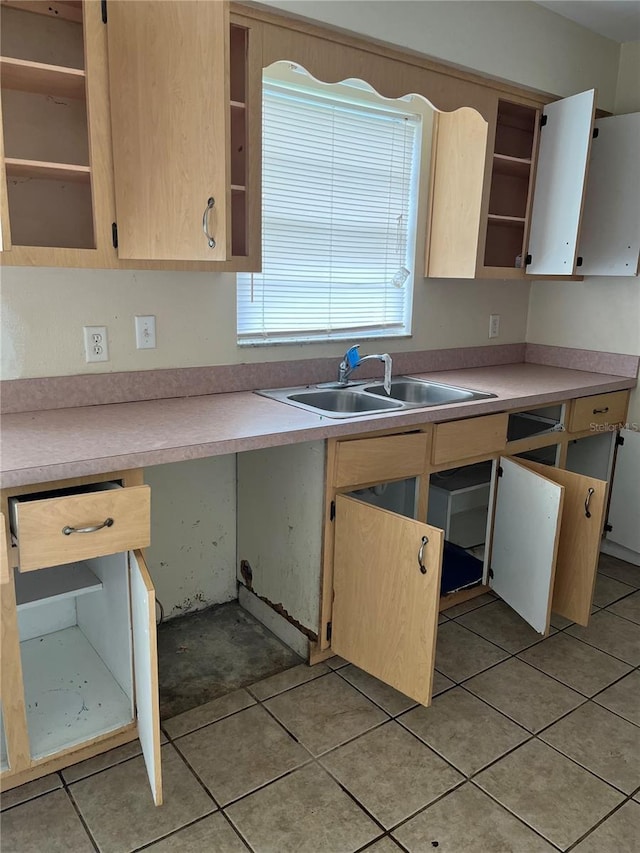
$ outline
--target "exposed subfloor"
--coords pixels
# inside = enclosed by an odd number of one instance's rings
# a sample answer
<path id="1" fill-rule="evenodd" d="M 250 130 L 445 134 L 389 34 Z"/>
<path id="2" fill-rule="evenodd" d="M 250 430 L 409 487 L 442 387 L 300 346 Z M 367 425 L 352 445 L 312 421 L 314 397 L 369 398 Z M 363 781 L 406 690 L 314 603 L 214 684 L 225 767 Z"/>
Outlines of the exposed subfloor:
<path id="1" fill-rule="evenodd" d="M 166 719 L 301 663 L 300 658 L 235 601 L 176 618 L 160 625 L 158 632 L 160 707 L 161 718 Z"/>
<path id="2" fill-rule="evenodd" d="M 3 798 L 2 853 L 68 853 L 72 851 L 179 853 L 395 853 L 553 853 L 636 853 L 640 833 L 640 568 L 608 557 L 601 558 L 591 625 L 585 629 L 554 616 L 550 636 L 543 639 L 491 593 L 452 608 L 440 620 L 433 705 L 425 709 L 337 657 L 312 668 L 302 664 L 163 721 L 164 806 L 154 807 L 137 742 L 8 792 Z"/>

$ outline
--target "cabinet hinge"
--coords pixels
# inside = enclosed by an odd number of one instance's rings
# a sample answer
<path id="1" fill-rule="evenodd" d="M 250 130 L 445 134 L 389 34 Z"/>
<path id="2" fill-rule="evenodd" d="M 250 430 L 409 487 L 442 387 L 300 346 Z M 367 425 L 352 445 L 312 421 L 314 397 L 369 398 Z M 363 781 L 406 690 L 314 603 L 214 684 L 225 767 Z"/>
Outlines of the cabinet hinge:
<path id="1" fill-rule="evenodd" d="M 491 579 L 495 578 L 494 577 L 494 572 L 492 568 L 489 568 L 488 573 L 488 577 Z"/>
<path id="2" fill-rule="evenodd" d="M 102 21 L 105 25 L 107 22 L 107 0 L 101 0 L 101 9 Z"/>
<path id="3" fill-rule="evenodd" d="M 497 471 L 498 478 L 503 476 L 503 470 L 502 466 L 498 466 Z"/>
<path id="4" fill-rule="evenodd" d="M 607 532 L 611 532 L 613 531 L 613 527 L 610 523 L 606 523 L 604 526 L 604 531 Z"/>
<path id="5" fill-rule="evenodd" d="M 547 125 L 548 117 L 548 116 L 543 114 L 540 119 L 540 128 L 541 128 Z"/>
<path id="6" fill-rule="evenodd" d="M 599 135 L 599 128 L 595 127 L 593 128 L 592 137 L 593 139 L 597 138 Z"/>
<path id="7" fill-rule="evenodd" d="M 532 262 L 532 258 L 531 254 L 527 254 L 525 257 L 524 265 L 527 266 L 531 264 Z"/>
<path id="8" fill-rule="evenodd" d="M 576 267 L 579 267 L 583 265 L 583 258 L 582 256 L 578 256 L 576 260 Z"/>
<path id="9" fill-rule="evenodd" d="M 327 623 L 326 628 L 326 639 L 329 643 L 330 642 L 332 637 L 332 623 L 331 621 Z"/>
<path id="10" fill-rule="evenodd" d="M 625 440 L 624 436 L 620 435 L 620 433 L 618 433 L 615 442 L 616 446 L 623 446 L 625 442 Z"/>
<path id="11" fill-rule="evenodd" d="M 112 240 L 113 248 L 116 249 L 118 248 L 118 236 L 117 223 L 113 222 L 115 223 L 112 223 Z"/>
<path id="12" fill-rule="evenodd" d="M 332 501 L 330 507 L 330 521 L 332 521 L 335 519 L 336 511 L 336 506 L 335 501 Z"/>

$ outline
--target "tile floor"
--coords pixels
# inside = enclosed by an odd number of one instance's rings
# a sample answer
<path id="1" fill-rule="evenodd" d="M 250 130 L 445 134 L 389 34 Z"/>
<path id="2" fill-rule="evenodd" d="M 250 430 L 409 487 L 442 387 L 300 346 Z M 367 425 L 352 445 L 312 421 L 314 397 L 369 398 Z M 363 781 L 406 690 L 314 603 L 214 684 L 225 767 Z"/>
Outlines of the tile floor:
<path id="1" fill-rule="evenodd" d="M 444 853 L 539 853 L 555 851 L 630 853 L 640 845 L 640 569 L 603 556 L 596 591 L 596 611 L 587 630 L 554 617 L 552 636 L 543 640 L 491 594 L 459 606 L 440 618 L 434 704 L 427 710 L 338 658 L 312 668 L 300 665 L 164 721 L 163 763 L 165 806 L 154 808 L 136 743 L 6 793 L 3 799 L 2 853 L 73 853 L 77 851 L 179 853 L 333 853 L 421 851 Z"/>

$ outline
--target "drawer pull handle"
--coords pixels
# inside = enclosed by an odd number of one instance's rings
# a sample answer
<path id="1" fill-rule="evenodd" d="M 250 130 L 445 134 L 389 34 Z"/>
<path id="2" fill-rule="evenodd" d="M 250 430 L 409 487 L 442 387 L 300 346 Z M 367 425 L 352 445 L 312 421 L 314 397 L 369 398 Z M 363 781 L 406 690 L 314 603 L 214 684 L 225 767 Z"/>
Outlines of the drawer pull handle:
<path id="1" fill-rule="evenodd" d="M 593 409 L 593 414 L 603 414 L 608 412 L 609 411 L 609 407 L 608 406 L 600 409 Z"/>
<path id="2" fill-rule="evenodd" d="M 427 569 L 424 563 L 424 549 L 428 542 L 428 537 L 422 536 L 420 548 L 418 554 L 418 562 L 421 574 L 427 574 Z"/>
<path id="3" fill-rule="evenodd" d="M 110 517 L 100 524 L 96 525 L 79 528 L 75 528 L 70 526 L 66 526 L 62 529 L 62 533 L 67 536 L 76 533 L 86 534 L 95 532 L 105 528 L 111 527 L 114 523 L 114 519 Z"/>
<path id="4" fill-rule="evenodd" d="M 585 515 L 587 518 L 591 518 L 590 508 L 589 510 L 591 498 L 595 491 L 595 488 L 589 488 L 588 491 L 584 506 L 585 510 Z"/>
<path id="5" fill-rule="evenodd" d="M 216 242 L 213 236 L 209 233 L 208 226 L 208 221 L 209 213 L 213 208 L 215 204 L 214 198 L 210 197 L 207 202 L 204 212 L 202 225 L 204 234 L 207 238 L 208 246 L 212 249 L 216 247 Z"/>

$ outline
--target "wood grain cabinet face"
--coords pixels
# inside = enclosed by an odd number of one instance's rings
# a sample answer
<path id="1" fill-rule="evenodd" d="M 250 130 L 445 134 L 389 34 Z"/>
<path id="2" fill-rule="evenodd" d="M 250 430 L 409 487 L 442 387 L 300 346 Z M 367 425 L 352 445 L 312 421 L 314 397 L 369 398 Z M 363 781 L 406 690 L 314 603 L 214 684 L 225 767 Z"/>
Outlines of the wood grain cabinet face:
<path id="1" fill-rule="evenodd" d="M 461 459 L 484 455 L 503 450 L 506 442 L 508 417 L 506 413 L 498 414 L 436 424 L 434 430 L 432 461 L 436 465 Z"/>
<path id="2" fill-rule="evenodd" d="M 142 554 L 135 543 L 149 544 L 149 488 L 143 485 L 48 498 L 34 492 L 26 502 L 11 505 L 20 551 L 30 570 L 11 569 L 8 583 L 2 585 L 2 695 L 12 700 L 3 704 L 3 770 L 0 780 L 5 789 L 50 773 L 139 736 L 155 803 L 162 803 L 154 588 Z M 79 531 L 65 538 L 73 544 L 60 548 L 55 535 L 69 521 Z M 104 526 L 103 513 L 112 513 L 113 525 Z"/>
<path id="3" fill-rule="evenodd" d="M 625 391 L 616 392 L 580 398 L 573 401 L 569 414 L 568 427 L 569 432 L 579 432 L 587 430 L 597 430 L 614 429 L 625 420 L 629 399 L 629 392 Z"/>

